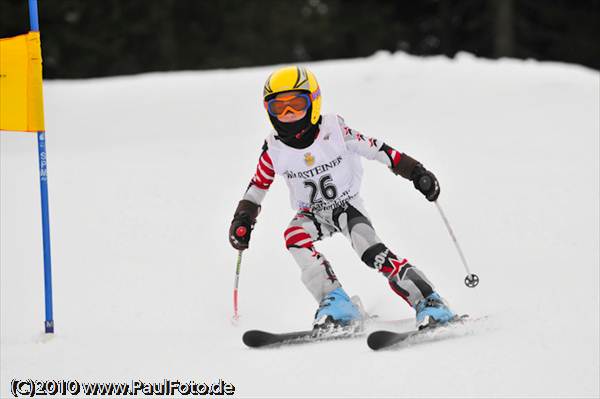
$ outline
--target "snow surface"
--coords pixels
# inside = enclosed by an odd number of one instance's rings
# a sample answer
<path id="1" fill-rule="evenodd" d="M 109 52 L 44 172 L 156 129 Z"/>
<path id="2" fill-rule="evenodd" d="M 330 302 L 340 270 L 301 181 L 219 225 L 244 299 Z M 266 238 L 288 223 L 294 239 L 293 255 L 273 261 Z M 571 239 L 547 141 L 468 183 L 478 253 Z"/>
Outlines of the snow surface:
<path id="1" fill-rule="evenodd" d="M 310 64 L 322 85 L 323 111 L 340 113 L 351 127 L 380 139 L 420 160 L 439 177 L 442 189 L 440 200 L 471 265 L 482 281 L 476 289 L 465 288 L 463 267 L 436 209 L 408 183 L 374 162 L 364 161 L 363 197 L 378 233 L 391 249 L 423 269 L 457 312 L 490 317 L 469 327 L 469 335 L 385 352 L 372 352 L 363 339 L 261 350 L 247 349 L 240 340 L 243 330 L 255 328 L 283 331 L 308 328 L 317 305 L 301 283 L 299 270 L 284 247 L 282 234 L 293 214 L 287 203 L 287 190 L 280 176 L 268 194 L 241 269 L 240 290 L 241 323 L 236 327 L 230 323 L 236 252 L 228 245 L 227 232 L 232 214 L 254 171 L 262 143 L 270 127 L 260 99 L 262 84 L 274 67 L 155 74 L 105 79 L 45 82 L 45 91 L 56 333 L 51 340 L 43 340 L 43 279 L 36 141 L 34 134 L 1 133 L 1 397 L 8 397 L 12 378 L 77 379 L 88 381 L 161 381 L 164 377 L 210 382 L 222 378 L 234 384 L 239 397 L 516 397 L 598 397 L 600 367 L 599 330 L 599 130 L 599 72 L 572 65 L 511 60 L 490 61 L 463 54 L 452 60 L 443 57 L 421 58 L 382 52 L 368 58 Z M 413 311 L 389 289 L 384 278 L 362 264 L 342 235 L 318 244 L 349 293 L 360 295 L 367 309 L 386 319 L 412 319 Z"/>

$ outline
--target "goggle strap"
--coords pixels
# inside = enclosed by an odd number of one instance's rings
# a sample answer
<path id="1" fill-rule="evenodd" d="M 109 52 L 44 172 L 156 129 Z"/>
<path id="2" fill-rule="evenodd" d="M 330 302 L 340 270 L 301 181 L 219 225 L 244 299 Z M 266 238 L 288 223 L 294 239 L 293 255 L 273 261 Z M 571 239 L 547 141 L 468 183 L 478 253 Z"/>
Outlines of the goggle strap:
<path id="1" fill-rule="evenodd" d="M 319 98 L 320 92 L 320 87 L 318 87 L 316 91 L 312 93 L 311 94 L 311 101 L 314 101 L 318 96 Z"/>

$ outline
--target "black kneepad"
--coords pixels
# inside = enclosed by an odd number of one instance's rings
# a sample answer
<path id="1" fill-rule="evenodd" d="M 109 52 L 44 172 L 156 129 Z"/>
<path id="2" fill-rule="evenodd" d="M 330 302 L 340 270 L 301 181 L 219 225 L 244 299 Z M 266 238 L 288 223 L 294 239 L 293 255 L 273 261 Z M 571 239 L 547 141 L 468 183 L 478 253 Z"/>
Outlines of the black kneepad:
<path id="1" fill-rule="evenodd" d="M 382 243 L 378 243 L 368 248 L 362 255 L 361 260 L 367 265 L 372 268 L 379 270 L 385 263 L 387 259 L 390 255 L 394 256 L 388 248 Z"/>

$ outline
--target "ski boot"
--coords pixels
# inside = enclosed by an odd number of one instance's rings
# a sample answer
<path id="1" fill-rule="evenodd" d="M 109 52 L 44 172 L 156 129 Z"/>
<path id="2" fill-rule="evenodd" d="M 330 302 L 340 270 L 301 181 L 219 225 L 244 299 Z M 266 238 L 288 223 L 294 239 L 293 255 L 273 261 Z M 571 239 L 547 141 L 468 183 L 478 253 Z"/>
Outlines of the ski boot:
<path id="1" fill-rule="evenodd" d="M 317 334 L 335 332 L 337 331 L 347 333 L 351 333 L 359 329 L 362 323 L 363 318 L 361 312 L 358 307 L 349 297 L 343 289 L 339 287 L 326 295 L 321 301 L 313 322 L 313 329 Z"/>
<path id="2" fill-rule="evenodd" d="M 438 324 L 444 324 L 452 320 L 456 316 L 449 308 L 445 301 L 440 296 L 438 293 L 434 292 L 417 303 L 414 307 L 416 311 L 416 319 L 417 327 L 421 329 Z"/>

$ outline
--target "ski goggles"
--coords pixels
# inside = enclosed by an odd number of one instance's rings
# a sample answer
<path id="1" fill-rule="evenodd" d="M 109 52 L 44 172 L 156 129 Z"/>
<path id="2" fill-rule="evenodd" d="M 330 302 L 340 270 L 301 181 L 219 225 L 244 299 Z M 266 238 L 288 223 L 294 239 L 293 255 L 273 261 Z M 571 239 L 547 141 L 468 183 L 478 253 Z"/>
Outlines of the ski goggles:
<path id="1" fill-rule="evenodd" d="M 296 94 L 284 97 L 275 98 L 267 101 L 265 101 L 265 107 L 270 115 L 277 117 L 282 116 L 289 111 L 295 114 L 301 113 L 307 110 L 310 106 L 313 99 L 317 98 L 319 94 L 319 89 L 314 93 L 304 93 Z"/>

